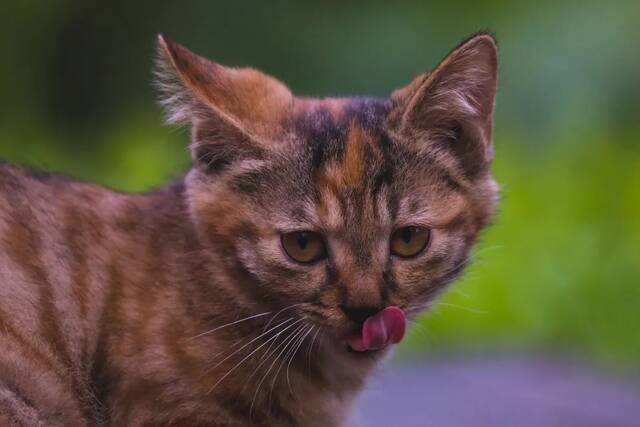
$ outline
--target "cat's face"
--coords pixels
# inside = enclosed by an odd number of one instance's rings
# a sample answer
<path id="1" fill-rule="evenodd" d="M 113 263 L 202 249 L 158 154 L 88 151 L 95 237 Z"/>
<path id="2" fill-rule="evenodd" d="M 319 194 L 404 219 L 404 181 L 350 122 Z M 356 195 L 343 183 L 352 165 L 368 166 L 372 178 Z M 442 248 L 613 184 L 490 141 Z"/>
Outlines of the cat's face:
<path id="1" fill-rule="evenodd" d="M 434 72 L 422 76 L 387 99 L 352 98 L 313 100 L 296 98 L 280 83 L 253 70 L 225 68 L 205 61 L 171 42 L 162 42 L 173 81 L 169 81 L 169 109 L 175 120 L 189 120 L 193 125 L 193 149 L 195 166 L 188 178 L 191 211 L 199 231 L 216 262 L 215 275 L 238 289 L 239 296 L 249 305 L 258 302 L 283 311 L 282 318 L 293 316 L 332 330 L 334 336 L 345 339 L 360 329 L 363 321 L 388 306 L 397 306 L 410 316 L 426 308 L 435 295 L 464 270 L 472 244 L 493 213 L 498 189 L 490 173 L 492 116 L 496 79 L 495 44 L 486 34 L 463 44 L 446 58 Z"/>

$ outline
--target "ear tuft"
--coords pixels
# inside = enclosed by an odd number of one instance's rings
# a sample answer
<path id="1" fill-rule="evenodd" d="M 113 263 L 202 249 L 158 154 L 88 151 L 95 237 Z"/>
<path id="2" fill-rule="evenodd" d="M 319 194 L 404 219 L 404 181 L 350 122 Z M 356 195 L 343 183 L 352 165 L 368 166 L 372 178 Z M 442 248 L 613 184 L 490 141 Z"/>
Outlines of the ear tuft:
<path id="1" fill-rule="evenodd" d="M 173 58 L 177 57 L 176 52 L 181 46 L 171 40 L 163 35 L 159 33 L 157 50 L 156 65 L 154 72 L 156 78 L 155 83 L 160 95 L 159 103 L 165 110 L 167 122 L 171 124 L 187 124 L 191 123 L 193 119 L 199 116 L 206 115 L 208 112 L 204 105 L 196 99 L 193 93 L 181 78 L 175 65 Z"/>

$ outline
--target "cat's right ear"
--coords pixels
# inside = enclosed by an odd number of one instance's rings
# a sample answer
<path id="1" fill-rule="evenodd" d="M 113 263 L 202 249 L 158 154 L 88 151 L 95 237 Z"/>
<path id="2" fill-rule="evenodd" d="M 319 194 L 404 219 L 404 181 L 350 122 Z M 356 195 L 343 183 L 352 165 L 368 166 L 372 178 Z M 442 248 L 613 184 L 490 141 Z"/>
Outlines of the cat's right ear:
<path id="1" fill-rule="evenodd" d="M 248 158 L 259 159 L 270 146 L 275 143 L 285 128 L 290 116 L 293 103 L 293 96 L 286 86 L 274 78 L 250 68 L 232 68 L 219 65 L 197 55 L 166 37 L 159 35 L 157 81 L 162 95 L 161 102 L 166 111 L 168 123 L 188 124 L 192 125 L 192 138 L 191 151 L 195 165 L 209 172 L 217 172 L 234 161 Z"/>
<path id="2" fill-rule="evenodd" d="M 498 79 L 497 47 L 494 37 L 488 34 L 482 33 L 468 39 L 451 52 L 432 72 L 421 75 L 407 86 L 394 92 L 391 97 L 393 105 L 388 121 L 389 127 L 407 140 L 412 141 L 422 149 L 433 149 L 451 152 L 458 158 L 468 174 L 472 175 L 487 170 L 493 157 L 492 135 L 493 113 Z"/>

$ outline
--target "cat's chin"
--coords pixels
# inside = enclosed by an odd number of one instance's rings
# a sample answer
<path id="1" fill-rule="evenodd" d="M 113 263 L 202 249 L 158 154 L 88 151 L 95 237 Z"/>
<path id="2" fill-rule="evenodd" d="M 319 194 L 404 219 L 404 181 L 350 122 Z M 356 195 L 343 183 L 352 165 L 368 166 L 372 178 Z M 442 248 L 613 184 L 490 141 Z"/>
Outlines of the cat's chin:
<path id="1" fill-rule="evenodd" d="M 364 359 L 377 359 L 384 356 L 390 349 L 390 347 L 379 349 L 361 351 L 353 349 L 348 343 L 344 343 L 344 350 L 349 356 L 359 360 Z"/>

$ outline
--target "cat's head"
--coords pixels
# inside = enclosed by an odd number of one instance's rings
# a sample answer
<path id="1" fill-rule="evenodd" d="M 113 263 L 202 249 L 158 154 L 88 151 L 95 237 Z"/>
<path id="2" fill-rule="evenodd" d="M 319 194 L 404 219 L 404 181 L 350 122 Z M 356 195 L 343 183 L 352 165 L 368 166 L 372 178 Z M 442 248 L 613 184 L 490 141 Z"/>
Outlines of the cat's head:
<path id="1" fill-rule="evenodd" d="M 170 122 L 191 125 L 193 167 L 187 178 L 188 207 L 205 247 L 211 252 L 212 272 L 221 283 L 234 287 L 239 300 L 247 304 L 266 304 L 273 310 L 283 310 L 282 318 L 293 316 L 326 328 L 341 340 L 359 332 L 363 321 L 388 306 L 398 307 L 411 317 L 429 305 L 430 300 L 463 271 L 479 231 L 491 221 L 499 191 L 490 171 L 492 156 L 492 120 L 497 79 L 497 50 L 493 37 L 480 33 L 455 48 L 432 72 L 421 75 L 388 98 L 340 98 L 312 99 L 295 97 L 284 84 L 254 69 L 223 67 L 198 56 L 166 38 L 160 38 L 160 83 Z"/>

